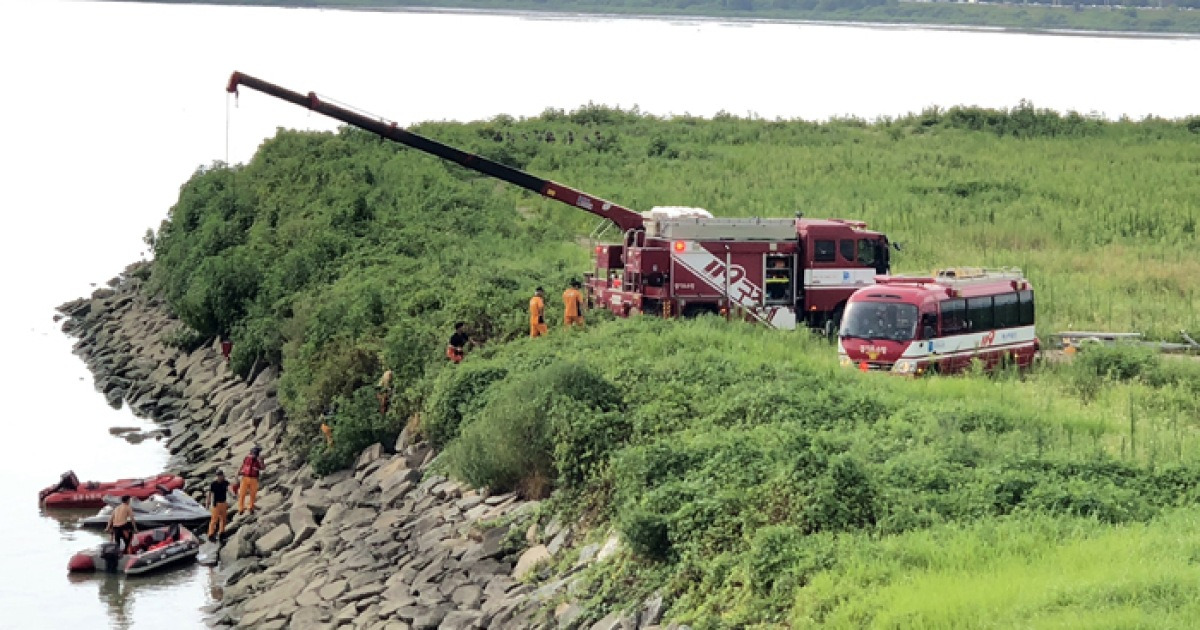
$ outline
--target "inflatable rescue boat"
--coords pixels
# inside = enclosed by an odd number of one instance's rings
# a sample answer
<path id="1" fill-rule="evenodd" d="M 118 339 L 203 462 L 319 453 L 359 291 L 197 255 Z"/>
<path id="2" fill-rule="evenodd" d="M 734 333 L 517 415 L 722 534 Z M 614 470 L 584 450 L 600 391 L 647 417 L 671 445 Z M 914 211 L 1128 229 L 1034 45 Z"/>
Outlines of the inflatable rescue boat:
<path id="1" fill-rule="evenodd" d="M 141 531 L 134 535 L 130 553 L 123 553 L 117 542 L 107 542 L 93 549 L 78 552 L 69 561 L 68 568 L 70 572 L 97 571 L 135 575 L 145 573 L 172 564 L 192 561 L 199 551 L 200 540 L 185 527 L 176 524 L 170 526 Z"/>
<path id="2" fill-rule="evenodd" d="M 159 492 L 160 486 L 168 491 L 184 488 L 184 479 L 179 476 L 164 473 L 153 477 L 132 479 L 121 479 L 110 482 L 80 482 L 72 470 L 63 474 L 59 482 L 40 491 L 38 500 L 47 508 L 96 508 L 105 506 L 104 499 L 105 495 L 119 497 L 124 496 L 144 500 Z"/>

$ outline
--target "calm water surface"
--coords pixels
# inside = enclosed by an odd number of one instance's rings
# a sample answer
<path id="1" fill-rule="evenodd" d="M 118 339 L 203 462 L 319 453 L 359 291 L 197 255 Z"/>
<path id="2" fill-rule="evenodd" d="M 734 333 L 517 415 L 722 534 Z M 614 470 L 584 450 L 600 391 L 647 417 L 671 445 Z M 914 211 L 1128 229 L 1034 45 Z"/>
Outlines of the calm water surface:
<path id="1" fill-rule="evenodd" d="M 332 121 L 249 91 L 232 110 L 222 88 L 231 70 L 239 69 L 297 90 L 313 90 L 404 123 L 432 119 L 481 119 L 500 113 L 535 115 L 548 107 L 571 109 L 590 102 L 631 107 L 659 115 L 728 113 L 817 120 L 850 114 L 868 119 L 957 104 L 1009 107 L 1026 98 L 1039 106 L 1108 116 L 1183 116 L 1197 113 L 1193 62 L 1200 57 L 1200 40 L 1145 39 L 668 19 L 658 20 L 447 13 L 366 12 L 14 0 L 0 4 L 0 204 L 0 251 L 8 280 L 0 316 L 0 387 L 5 399 L 7 434 L 0 463 L 0 496 L 5 507 L 0 554 L 0 626 L 19 628 L 201 628 L 200 607 L 211 602 L 215 579 L 198 565 L 143 579 L 66 576 L 65 565 L 74 550 L 99 543 L 101 536 L 74 526 L 79 513 L 58 517 L 38 511 L 35 492 L 71 467 L 87 480 L 146 475 L 170 466 L 159 443 L 128 444 L 108 433 L 109 426 L 150 426 L 106 405 L 51 317 L 54 305 L 87 293 L 143 254 L 142 234 L 164 218 L 181 185 L 197 167 L 218 160 L 245 161 L 276 126 L 333 129 Z"/>

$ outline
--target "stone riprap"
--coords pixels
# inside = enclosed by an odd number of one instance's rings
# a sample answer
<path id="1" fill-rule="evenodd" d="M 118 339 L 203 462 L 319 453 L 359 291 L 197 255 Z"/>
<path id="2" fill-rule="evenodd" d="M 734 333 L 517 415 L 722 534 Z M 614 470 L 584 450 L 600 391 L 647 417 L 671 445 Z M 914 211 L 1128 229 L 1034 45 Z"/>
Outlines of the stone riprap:
<path id="1" fill-rule="evenodd" d="M 522 501 L 512 494 L 491 496 L 427 471 L 434 454 L 404 431 L 395 444 L 376 444 L 364 450 L 353 469 L 316 479 L 308 465 L 294 465 L 280 447 L 287 418 L 276 397 L 275 369 L 260 369 L 248 382 L 230 371 L 216 343 L 186 353 L 165 342 L 183 326 L 160 300 L 148 294 L 133 266 L 107 288 L 62 306 L 64 332 L 78 338 L 74 349 L 92 371 L 97 389 L 114 408 L 127 403 L 138 415 L 155 420 L 160 427 L 144 433 L 135 428 L 114 428 L 114 435 L 162 439 L 172 454 L 171 470 L 187 478 L 186 490 L 199 498 L 218 468 L 232 479 L 241 460 L 253 445 L 261 445 L 266 466 L 255 512 L 233 517 L 218 559 L 223 592 L 219 603 L 207 609 L 210 628 L 281 628 L 444 629 L 549 627 L 562 628 L 656 628 L 665 607 L 660 596 L 631 611 L 614 611 L 596 622 L 574 598 L 579 575 L 589 564 L 611 558 L 620 546 L 615 534 L 583 546 L 573 527 L 552 519 L 544 528 L 537 520 L 537 502 Z M 582 546 L 574 562 L 557 562 L 578 543 Z"/>

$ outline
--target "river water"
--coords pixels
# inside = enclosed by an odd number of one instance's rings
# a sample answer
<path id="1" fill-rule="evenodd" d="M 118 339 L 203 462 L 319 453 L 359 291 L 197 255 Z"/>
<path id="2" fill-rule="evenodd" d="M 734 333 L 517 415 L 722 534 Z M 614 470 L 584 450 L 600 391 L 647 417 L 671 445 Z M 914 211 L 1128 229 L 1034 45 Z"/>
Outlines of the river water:
<path id="1" fill-rule="evenodd" d="M 653 114 L 732 114 L 815 119 L 849 115 L 870 119 L 956 103 L 1008 108 L 1027 98 L 1037 106 L 1117 117 L 1196 115 L 1193 60 L 1200 59 L 1200 40 L 1038 35 L 956 30 L 733 22 L 719 20 L 607 18 L 459 13 L 373 12 L 20 0 L 0 4 L 0 139 L 0 199 L 5 206 L 0 251 L 9 279 L 0 314 L 0 377 L 9 427 L 0 464 L 0 495 L 8 516 L 0 520 L 0 626 L 18 628 L 202 628 L 201 607 L 212 602 L 216 578 L 197 565 L 142 579 L 67 576 L 65 566 L 74 550 L 100 543 L 101 536 L 75 526 L 76 514 L 57 516 L 38 511 L 34 494 L 69 468 L 87 480 L 146 475 L 170 467 L 165 448 L 154 442 L 132 445 L 109 434 L 109 426 L 151 426 L 124 410 L 109 409 L 52 318 L 54 305 L 89 293 L 146 251 L 142 235 L 164 218 L 181 185 L 197 167 L 217 160 L 243 162 L 277 126 L 333 129 L 333 121 L 251 92 L 234 108 L 222 88 L 234 68 L 303 92 L 313 90 L 404 123 L 433 119 L 483 119 L 499 113 L 534 115 L 549 107 L 571 109 L 590 102 L 639 108 Z"/>

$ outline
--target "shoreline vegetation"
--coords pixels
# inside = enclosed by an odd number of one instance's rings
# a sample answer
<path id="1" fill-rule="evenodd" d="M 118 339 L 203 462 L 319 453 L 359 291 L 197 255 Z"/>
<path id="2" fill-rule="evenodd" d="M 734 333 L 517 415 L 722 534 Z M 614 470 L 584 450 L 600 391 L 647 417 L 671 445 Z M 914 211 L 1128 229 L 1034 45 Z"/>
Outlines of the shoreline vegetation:
<path id="1" fill-rule="evenodd" d="M 1078 3 L 1005 3 L 899 2 L 895 0 L 678 0 L 671 2 L 652 0 L 522 0 L 508 1 L 484 0 L 295 0 L 121 0 L 167 4 L 197 4 L 357 10 L 382 10 L 514 12 L 605 17 L 696 18 L 766 21 L 791 21 L 804 23 L 1012 30 L 1017 32 L 1088 35 L 1111 34 L 1126 36 L 1200 36 L 1200 0 L 1185 0 L 1167 5 L 1136 0 L 1118 5 L 1097 5 Z"/>
<path id="2" fill-rule="evenodd" d="M 383 626 L 396 617 L 412 626 L 445 624 L 571 628 L 666 627 L 1092 627 L 1114 623 L 1161 628 L 1192 628 L 1200 618 L 1200 596 L 1181 586 L 1200 578 L 1193 551 L 1200 545 L 1200 361 L 1169 359 L 1136 347 L 1097 347 L 1032 371 L 913 380 L 841 369 L 828 342 L 805 332 L 776 331 L 710 317 L 684 321 L 590 315 L 588 327 L 528 340 L 526 304 L 535 285 L 548 287 L 550 320 L 559 320 L 558 291 L 588 269 L 592 218 L 363 132 L 344 128 L 332 133 L 281 131 L 246 164 L 198 168 L 160 228 L 148 235 L 156 260 L 126 275 L 172 326 L 109 314 L 135 300 L 119 294 L 63 310 L 73 318 L 92 317 L 91 335 L 152 333 L 178 355 L 165 370 L 200 375 L 173 406 L 194 412 L 171 427 L 172 439 L 236 457 L 250 435 L 269 430 L 286 497 L 259 517 L 222 560 L 238 586 L 218 614 L 227 625 L 282 627 L 319 619 Z M 416 124 L 415 132 L 634 207 L 698 204 L 721 216 L 810 216 L 860 218 L 906 245 L 895 261 L 901 273 L 951 265 L 1020 265 L 1038 288 L 1039 335 L 1070 329 L 1138 330 L 1160 339 L 1200 324 L 1194 303 L 1200 284 L 1193 188 L 1200 117 L 1110 121 L 1021 104 L 1007 110 L 952 108 L 882 120 L 771 121 L 730 116 L 661 118 L 595 105 L 528 118 Z M 480 342 L 458 366 L 445 360 L 444 344 L 457 320 Z M 276 392 L 264 416 L 233 393 L 246 384 Z M 135 342 L 119 369 L 150 369 L 160 355 Z M 391 406 L 381 414 L 375 384 L 386 369 L 394 372 Z M 233 341 L 228 365 L 216 358 L 221 338 Z M 225 423 L 211 436 L 201 423 Z M 332 425 L 332 447 L 318 428 Z"/>

